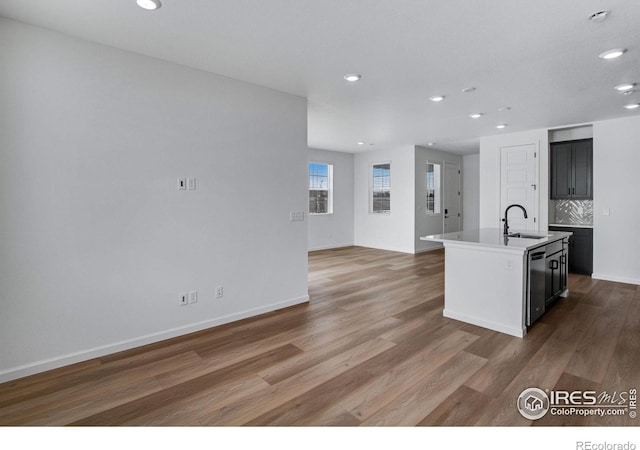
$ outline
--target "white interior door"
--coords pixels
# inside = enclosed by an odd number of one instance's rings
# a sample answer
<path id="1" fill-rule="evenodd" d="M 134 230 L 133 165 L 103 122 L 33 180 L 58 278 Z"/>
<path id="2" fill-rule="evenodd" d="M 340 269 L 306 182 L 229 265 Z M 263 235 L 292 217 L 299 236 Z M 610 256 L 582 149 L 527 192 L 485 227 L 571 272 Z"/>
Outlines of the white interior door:
<path id="1" fill-rule="evenodd" d="M 443 195 L 444 203 L 444 233 L 460 231 L 461 227 L 461 208 L 460 195 L 461 191 L 460 186 L 460 167 L 456 164 L 445 162 L 444 185 L 444 191 Z"/>
<path id="2" fill-rule="evenodd" d="M 511 208 L 508 217 L 510 231 L 527 231 L 534 232 L 538 231 L 538 197 L 537 144 L 528 144 L 501 148 L 501 188 L 500 209 L 501 215 L 499 225 L 502 229 L 503 224 L 501 220 L 504 216 L 505 209 L 510 205 L 515 204 L 521 205 L 526 209 L 528 218 L 524 219 L 522 211 L 518 208 Z"/>

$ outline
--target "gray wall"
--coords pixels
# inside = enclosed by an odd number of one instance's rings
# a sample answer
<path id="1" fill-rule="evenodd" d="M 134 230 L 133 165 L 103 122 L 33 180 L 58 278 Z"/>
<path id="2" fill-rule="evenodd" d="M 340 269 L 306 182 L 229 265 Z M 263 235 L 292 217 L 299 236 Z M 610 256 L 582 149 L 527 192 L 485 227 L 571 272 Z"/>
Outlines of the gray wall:
<path id="1" fill-rule="evenodd" d="M 289 221 L 289 212 L 307 210 L 307 182 L 306 103 L 305 99 L 80 40 L 0 18 L 0 212 L 0 381 L 204 328 L 307 300 L 307 223 Z M 198 290 L 199 303 L 178 307 L 178 292 Z M 196 191 L 177 191 L 176 178 L 197 177 Z M 214 299 L 215 286 L 224 285 L 224 298 Z"/>
<path id="2" fill-rule="evenodd" d="M 480 185 L 479 154 L 463 156 L 463 229 L 466 230 L 478 229 L 480 217 L 480 193 L 479 195 Z"/>
<path id="3" fill-rule="evenodd" d="M 414 254 L 415 184 L 414 172 L 415 168 L 415 156 L 414 146 L 408 145 L 396 148 L 380 150 L 355 154 L 354 161 L 354 239 L 355 245 Z M 391 214 L 369 214 L 369 178 L 372 164 L 391 162 Z"/>
<path id="4" fill-rule="evenodd" d="M 317 149 L 309 149 L 309 162 L 320 162 L 333 164 L 333 214 L 321 215 L 309 215 L 308 224 L 309 235 L 308 240 L 308 250 L 316 250 L 354 245 L 354 155 L 349 153 L 336 152 Z"/>

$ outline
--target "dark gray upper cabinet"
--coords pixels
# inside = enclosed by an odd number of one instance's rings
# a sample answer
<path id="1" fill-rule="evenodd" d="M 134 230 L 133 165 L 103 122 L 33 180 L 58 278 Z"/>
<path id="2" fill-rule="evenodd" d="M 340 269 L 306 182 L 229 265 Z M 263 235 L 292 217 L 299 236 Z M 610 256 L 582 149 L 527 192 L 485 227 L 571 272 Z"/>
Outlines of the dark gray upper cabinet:
<path id="1" fill-rule="evenodd" d="M 552 143 L 550 147 L 550 165 L 551 199 L 592 199 L 592 166 L 593 152 L 592 139 L 584 139 L 580 140 Z"/>

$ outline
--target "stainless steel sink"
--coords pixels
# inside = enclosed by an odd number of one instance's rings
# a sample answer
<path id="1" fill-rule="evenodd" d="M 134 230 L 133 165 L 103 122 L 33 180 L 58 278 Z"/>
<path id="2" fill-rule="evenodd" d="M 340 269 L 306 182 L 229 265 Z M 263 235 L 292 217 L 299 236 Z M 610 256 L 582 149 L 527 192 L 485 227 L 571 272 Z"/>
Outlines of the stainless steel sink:
<path id="1" fill-rule="evenodd" d="M 521 233 L 511 233 L 507 236 L 510 237 L 516 238 L 533 239 L 542 239 L 548 237 L 547 235 L 536 235 Z"/>

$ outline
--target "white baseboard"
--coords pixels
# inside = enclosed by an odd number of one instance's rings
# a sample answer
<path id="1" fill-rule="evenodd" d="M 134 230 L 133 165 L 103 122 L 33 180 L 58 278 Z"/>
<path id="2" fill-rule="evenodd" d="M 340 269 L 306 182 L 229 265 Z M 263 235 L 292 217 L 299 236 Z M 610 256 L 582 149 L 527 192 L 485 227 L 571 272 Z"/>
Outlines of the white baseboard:
<path id="1" fill-rule="evenodd" d="M 417 249 L 415 252 L 416 254 L 421 253 L 429 252 L 442 249 L 445 247 L 442 245 L 438 245 L 440 246 L 436 246 L 422 249 Z"/>
<path id="2" fill-rule="evenodd" d="M 188 325 L 146 335 L 135 338 L 56 357 L 0 371 L 0 383 L 2 383 L 31 375 L 118 352 L 180 336 L 251 317 L 310 301 L 309 296 L 305 296 L 295 298 L 224 316 Z"/>
<path id="3" fill-rule="evenodd" d="M 375 246 L 365 243 L 354 243 L 353 245 L 355 246 L 389 251 L 403 253 L 413 254 L 415 253 L 415 249 L 407 249 L 398 247 L 388 246 L 390 247 L 382 246 Z"/>
<path id="4" fill-rule="evenodd" d="M 485 328 L 504 333 L 513 336 L 521 338 L 526 335 L 526 327 L 518 328 L 505 325 L 480 319 L 445 309 L 442 316 L 453 319 L 458 320 Z"/>
<path id="5" fill-rule="evenodd" d="M 601 280 L 617 282 L 638 285 L 640 285 L 640 279 L 637 278 L 623 277 L 612 275 L 597 273 L 592 273 L 592 278 Z"/>
<path id="6" fill-rule="evenodd" d="M 307 250 L 310 252 L 315 251 L 328 250 L 340 248 L 351 247 L 355 245 L 352 243 L 345 243 L 343 244 L 337 244 L 333 245 L 316 247 L 310 248 Z"/>

